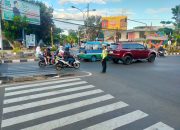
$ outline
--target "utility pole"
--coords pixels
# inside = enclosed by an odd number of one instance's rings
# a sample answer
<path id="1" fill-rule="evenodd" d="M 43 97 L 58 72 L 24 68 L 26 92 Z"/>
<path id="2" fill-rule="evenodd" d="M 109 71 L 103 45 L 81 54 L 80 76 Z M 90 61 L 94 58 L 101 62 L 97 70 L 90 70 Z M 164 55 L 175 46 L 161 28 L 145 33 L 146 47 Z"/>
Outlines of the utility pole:
<path id="1" fill-rule="evenodd" d="M 54 44 L 53 41 L 53 28 L 51 26 L 51 40 L 52 48 Z"/>
<path id="2" fill-rule="evenodd" d="M 178 8 L 177 21 L 177 29 L 180 34 L 180 6 L 179 4 Z"/>
<path id="3" fill-rule="evenodd" d="M 87 37 L 86 35 L 88 41 L 89 39 L 88 26 L 89 26 L 88 22 L 89 16 L 89 2 L 87 5 L 87 17 L 86 21 L 87 21 L 86 33 Z"/>
<path id="4" fill-rule="evenodd" d="M 87 20 L 89 17 L 89 2 L 87 5 Z"/>
<path id="5" fill-rule="evenodd" d="M 2 38 L 2 34 L 1 21 L 1 16 L 0 18 L 0 50 L 3 50 L 3 45 Z M 0 13 L 2 17 L 2 6 L 1 8 L 2 4 L 1 3 L 0 8 Z"/>

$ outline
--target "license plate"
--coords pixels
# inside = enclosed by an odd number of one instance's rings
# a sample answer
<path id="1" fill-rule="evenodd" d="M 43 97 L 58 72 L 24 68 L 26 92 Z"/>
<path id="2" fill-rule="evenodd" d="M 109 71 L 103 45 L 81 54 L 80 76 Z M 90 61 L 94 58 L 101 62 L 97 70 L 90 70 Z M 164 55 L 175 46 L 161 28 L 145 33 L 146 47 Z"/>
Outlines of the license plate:
<path id="1" fill-rule="evenodd" d="M 112 51 L 108 52 L 111 54 L 114 52 Z"/>

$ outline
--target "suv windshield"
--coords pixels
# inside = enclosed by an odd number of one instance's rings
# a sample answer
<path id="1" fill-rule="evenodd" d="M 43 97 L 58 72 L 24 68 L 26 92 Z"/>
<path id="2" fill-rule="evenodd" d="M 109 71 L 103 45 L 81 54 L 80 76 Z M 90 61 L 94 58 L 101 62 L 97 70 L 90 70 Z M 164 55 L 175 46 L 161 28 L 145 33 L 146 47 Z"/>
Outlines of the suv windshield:
<path id="1" fill-rule="evenodd" d="M 118 44 L 113 43 L 113 44 L 110 45 L 110 49 L 112 50 L 116 50 L 118 48 Z"/>

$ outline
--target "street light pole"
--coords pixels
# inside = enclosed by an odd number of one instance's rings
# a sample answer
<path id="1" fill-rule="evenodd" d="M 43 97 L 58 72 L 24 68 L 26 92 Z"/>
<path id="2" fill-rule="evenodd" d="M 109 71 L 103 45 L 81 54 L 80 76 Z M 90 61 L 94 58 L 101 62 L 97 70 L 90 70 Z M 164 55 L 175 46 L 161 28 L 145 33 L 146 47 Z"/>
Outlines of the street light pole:
<path id="1" fill-rule="evenodd" d="M 89 7 L 89 2 L 87 5 L 87 10 L 88 11 L 83 11 L 83 10 L 78 8 L 74 6 L 71 6 L 71 7 L 76 9 L 83 13 L 83 19 L 84 21 L 87 20 L 88 20 L 89 16 L 89 12 L 92 11 L 96 11 L 96 9 L 90 10 Z M 87 25 L 85 26 L 86 30 L 85 32 L 87 36 L 88 21 L 87 22 Z M 87 15 L 86 19 L 85 18 L 85 12 L 87 13 Z"/>

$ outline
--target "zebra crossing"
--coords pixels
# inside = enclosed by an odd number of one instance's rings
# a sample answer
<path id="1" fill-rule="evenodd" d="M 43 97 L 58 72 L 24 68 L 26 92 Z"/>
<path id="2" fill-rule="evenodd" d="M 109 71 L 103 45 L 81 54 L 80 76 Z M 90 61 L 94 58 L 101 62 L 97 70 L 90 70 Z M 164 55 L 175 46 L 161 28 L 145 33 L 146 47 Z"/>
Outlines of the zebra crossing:
<path id="1" fill-rule="evenodd" d="M 32 63 L 24 63 L 10 64 L 6 64 L 7 68 L 6 66 L 6 71 L 3 71 L 2 74 L 3 76 L 14 77 L 20 77 L 27 76 L 28 73 L 28 76 L 41 75 L 52 74 L 56 74 L 57 72 L 53 66 L 48 66 L 44 68 L 39 68 L 38 63 L 39 62 L 34 62 Z"/>
<path id="2" fill-rule="evenodd" d="M 29 84 L 14 86 L 6 87 L 5 90 L 3 106 L 3 113 L 1 127 L 2 130 L 52 130 L 58 129 L 73 130 L 110 130 L 119 129 L 122 127 L 127 126 L 137 121 L 141 121 L 146 118 L 150 116 L 146 113 L 140 110 L 133 110 L 126 113 L 125 111 L 130 105 L 122 101 L 118 101 L 116 98 L 111 95 L 104 92 L 103 90 L 99 89 L 85 81 L 79 78 L 68 78 L 70 79 L 55 80 Z M 160 121 L 159 122 L 155 122 L 149 126 L 147 126 L 142 130 L 173 130 L 175 129 Z M 82 122 L 86 122 L 85 126 L 80 123 Z M 121 113 L 120 115 L 116 115 L 113 113 Z M 115 116 L 107 116 L 107 114 L 113 115 Z M 96 120 L 100 116 L 100 120 L 96 121 Z M 91 118 L 92 122 L 89 121 Z"/>

